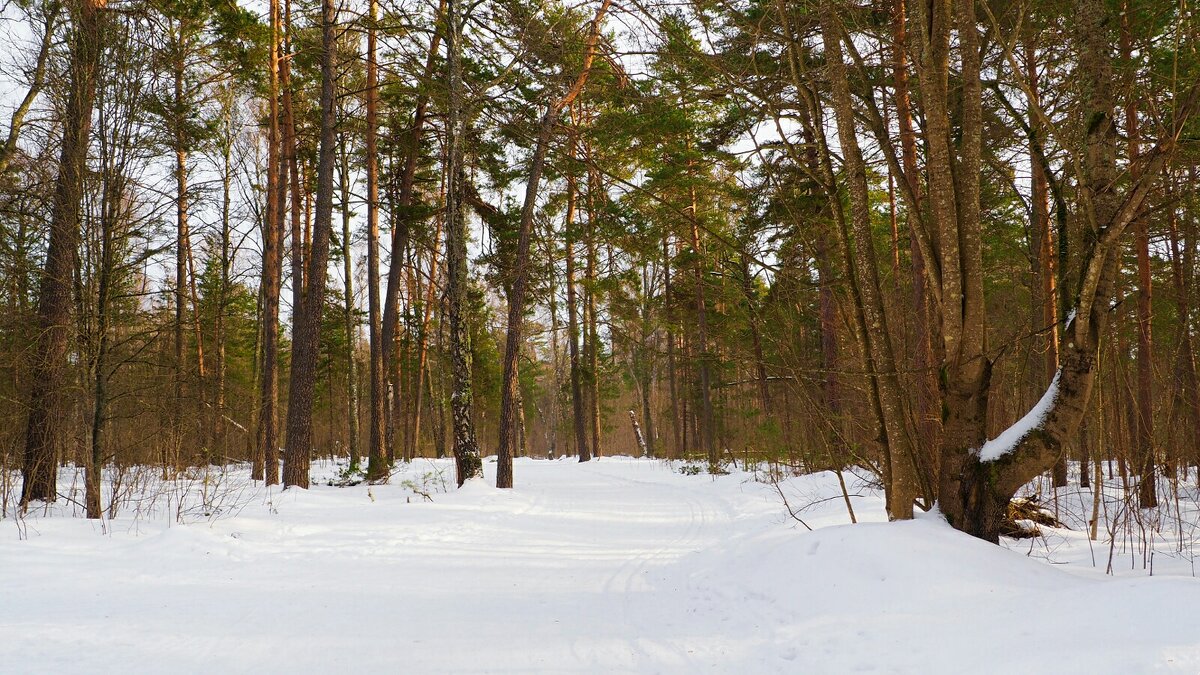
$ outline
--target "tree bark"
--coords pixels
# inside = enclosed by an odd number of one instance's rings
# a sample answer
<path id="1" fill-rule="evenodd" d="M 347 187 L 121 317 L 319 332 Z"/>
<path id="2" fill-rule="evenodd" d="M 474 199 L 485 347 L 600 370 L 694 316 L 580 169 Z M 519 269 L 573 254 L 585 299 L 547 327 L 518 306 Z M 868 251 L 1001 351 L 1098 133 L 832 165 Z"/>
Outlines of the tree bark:
<path id="1" fill-rule="evenodd" d="M 590 72 L 600 34 L 601 23 L 611 0 L 602 0 L 590 27 L 581 71 L 570 89 L 562 96 L 549 104 L 542 118 L 526 184 L 526 191 L 522 209 L 515 258 L 511 267 L 512 281 L 509 299 L 507 331 L 501 389 L 500 435 L 497 456 L 497 488 L 512 488 L 512 458 L 517 439 L 517 401 L 520 395 L 517 373 L 530 268 L 529 254 L 536 201 L 548 149 L 557 119 L 563 110 L 569 107 L 585 86 Z"/>
<path id="2" fill-rule="evenodd" d="M 381 321 L 379 227 L 379 186 L 377 138 L 378 130 L 377 112 L 379 96 L 376 25 L 378 21 L 378 0 L 369 0 L 367 43 L 365 156 L 367 185 L 367 253 L 368 277 L 369 365 L 370 376 L 369 455 L 368 478 L 372 480 L 384 480 L 388 471 L 385 448 L 387 404 L 384 346 Z"/>
<path id="3" fill-rule="evenodd" d="M 96 81 L 102 50 L 102 0 L 83 0 L 71 8 L 75 21 L 70 50 L 70 83 L 65 111 L 58 176 L 51 206 L 50 238 L 38 301 L 38 335 L 32 352 L 31 389 L 22 468 L 23 481 L 20 502 L 23 507 L 36 500 L 51 502 L 57 500 L 56 479 L 59 452 L 65 439 L 68 350 L 72 331 L 71 312 L 75 257 L 80 241 L 80 212 Z"/>
<path id="4" fill-rule="evenodd" d="M 462 72 L 460 48 L 461 26 L 456 0 L 446 0 L 447 34 L 447 64 L 450 97 L 447 124 L 448 165 L 448 186 L 446 204 L 447 234 L 447 299 L 450 328 L 450 355 L 453 384 L 451 397 L 453 426 L 453 449 L 457 471 L 457 482 L 460 487 L 468 480 L 483 477 L 482 464 L 473 419 L 473 396 L 470 328 L 466 314 L 468 280 L 464 188 L 465 181 L 462 144 L 465 131 L 462 115 Z"/>
<path id="5" fill-rule="evenodd" d="M 266 212 L 263 225 L 262 296 L 262 366 L 259 376 L 260 393 L 257 435 L 257 457 L 262 459 L 264 481 L 268 486 L 279 483 L 278 396 L 279 306 L 281 290 L 283 217 L 282 208 L 282 174 L 279 108 L 279 79 L 280 57 L 279 50 L 280 16 L 279 0 L 270 0 L 271 34 L 269 88 L 268 169 L 266 203 Z"/>
<path id="6" fill-rule="evenodd" d="M 911 303 L 913 327 L 913 335 L 909 345 L 909 354 L 916 380 L 915 393 L 917 421 L 916 428 L 920 454 L 929 474 L 936 477 L 939 472 L 938 446 L 941 427 L 941 409 L 931 341 L 930 310 L 925 257 L 919 238 L 921 210 L 921 185 L 918 172 L 916 135 L 913 126 L 908 69 L 906 0 L 895 0 L 893 16 L 893 76 L 903 171 L 902 179 L 912 197 L 905 212 L 909 233 L 912 285 Z"/>
<path id="7" fill-rule="evenodd" d="M 903 398 L 879 285 L 878 268 L 870 227 L 870 206 L 865 166 L 855 132 L 852 102 L 842 53 L 840 28 L 836 24 L 831 5 L 827 2 L 821 8 L 822 33 L 828 61 L 834 111 L 845 164 L 849 189 L 853 235 L 854 272 L 859 290 L 865 327 L 864 341 L 868 363 L 868 372 L 876 384 L 890 465 L 889 490 L 889 516 L 893 519 L 909 519 L 913 517 L 913 503 L 921 492 L 915 461 L 905 425 L 902 407 Z"/>
<path id="8" fill-rule="evenodd" d="M 333 0 L 322 0 L 321 94 L 320 99 L 321 127 L 318 157 L 316 206 L 313 221 L 313 232 L 306 262 L 304 299 L 293 319 L 293 349 L 290 377 L 287 434 L 284 461 L 284 485 L 308 488 L 312 446 L 312 413 L 317 364 L 320 346 L 320 334 L 332 223 L 333 176 L 336 145 L 335 132 L 335 70 L 337 5 Z"/>
<path id="9" fill-rule="evenodd" d="M 397 372 L 400 366 L 394 354 L 399 313 L 399 291 L 402 283 L 403 259 L 402 251 L 406 250 L 414 219 L 409 211 L 413 203 L 414 187 L 420 153 L 420 143 L 427 119 L 428 95 L 422 89 L 416 100 L 411 130 L 409 134 L 404 163 L 399 182 L 399 197 L 395 206 L 403 213 L 398 216 L 394 207 L 392 211 L 393 224 L 391 242 L 392 255 L 389 263 L 381 326 L 381 357 L 385 373 Z M 441 32 L 433 31 L 422 80 L 428 81 L 436 71 L 437 63 L 436 57 L 441 39 Z M 398 398 L 400 381 L 397 377 L 393 384 L 392 396 L 386 398 L 385 405 L 388 420 L 395 419 L 394 410 L 399 407 Z M 389 450 L 395 447 L 395 424 L 385 424 L 385 445 Z M 440 0 L 436 17 L 448 21 L 447 0 Z M 451 241 L 447 234 L 447 247 Z M 454 226 L 448 223 L 447 231 Z"/>

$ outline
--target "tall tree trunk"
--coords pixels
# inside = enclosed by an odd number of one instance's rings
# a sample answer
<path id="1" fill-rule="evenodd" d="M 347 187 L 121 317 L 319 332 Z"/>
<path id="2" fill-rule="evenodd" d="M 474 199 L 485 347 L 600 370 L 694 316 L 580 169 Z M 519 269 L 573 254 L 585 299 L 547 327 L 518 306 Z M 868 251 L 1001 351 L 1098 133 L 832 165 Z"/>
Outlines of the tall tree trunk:
<path id="1" fill-rule="evenodd" d="M 106 165 L 103 179 L 102 196 L 100 208 L 101 246 L 98 286 L 95 311 L 97 342 L 91 366 L 93 374 L 93 399 L 90 446 L 85 473 L 85 506 L 87 519 L 101 519 L 103 510 L 101 503 L 101 481 L 105 455 L 105 433 L 107 425 L 109 400 L 110 314 L 113 275 L 115 271 L 115 231 L 117 219 L 122 216 L 120 205 L 123 194 L 119 172 Z"/>
<path id="2" fill-rule="evenodd" d="M 1177 352 L 1175 375 L 1191 428 L 1186 430 L 1176 430 L 1180 439 L 1176 444 L 1177 448 L 1193 447 L 1200 442 L 1200 387 L 1198 383 L 1191 326 L 1191 312 L 1190 283 L 1193 273 L 1195 241 L 1193 236 L 1184 231 L 1181 237 L 1177 207 L 1172 206 L 1168 214 L 1168 228 L 1170 240 L 1171 268 L 1178 317 Z M 1174 476 L 1179 463 L 1186 468 L 1188 461 L 1195 458 L 1194 452 L 1189 455 L 1177 452 L 1168 459 L 1169 476 Z"/>
<path id="3" fill-rule="evenodd" d="M 547 458 L 556 459 L 558 452 L 558 435 L 561 418 L 560 404 L 561 380 L 559 334 L 558 302 L 557 298 L 558 286 L 557 268 L 555 260 L 556 248 L 552 222 L 548 222 L 544 238 L 546 249 L 546 267 L 549 281 L 548 300 L 550 319 L 551 365 L 551 382 L 547 415 Z"/>
<path id="4" fill-rule="evenodd" d="M 399 319 L 399 290 L 402 283 L 403 259 L 402 252 L 407 249 L 413 218 L 408 211 L 413 202 L 414 187 L 420 153 L 420 143 L 427 118 L 428 96 L 422 88 L 416 99 L 411 129 L 408 136 L 404 163 L 400 178 L 398 203 L 391 209 L 393 222 L 391 242 L 392 255 L 389 263 L 381 326 L 381 357 L 384 373 L 399 372 L 399 364 L 394 352 Z M 436 71 L 438 50 L 441 39 L 441 31 L 433 31 L 422 80 L 429 81 Z M 385 399 L 385 412 L 388 420 L 395 420 L 398 401 L 400 379 L 396 376 L 393 383 L 392 396 Z M 395 445 L 395 423 L 385 423 L 385 445 L 391 452 Z M 439 0 L 437 19 L 448 21 L 447 0 Z M 403 217 L 397 217 L 397 211 L 403 212 Z M 447 230 L 452 229 L 454 224 L 447 224 Z M 451 240 L 447 235 L 447 246 Z"/>
<path id="5" fill-rule="evenodd" d="M 506 340 L 502 364 L 501 398 L 496 483 L 497 488 L 512 488 L 512 465 L 514 450 L 518 444 L 518 430 L 517 425 L 519 392 L 518 365 L 523 336 L 523 325 L 525 317 L 525 299 L 529 282 L 531 237 L 537 197 L 547 152 L 560 106 L 551 103 L 543 116 L 526 184 L 526 192 L 522 209 L 515 255 L 509 266 L 511 284 L 508 296 L 508 318 Z"/>
<path id="6" fill-rule="evenodd" d="M 878 278 L 878 268 L 870 226 L 870 206 L 865 166 L 855 131 L 852 102 L 843 57 L 841 32 L 834 17 L 830 3 L 826 2 L 821 9 L 822 36 L 827 54 L 834 110 L 848 180 L 853 236 L 854 269 L 865 322 L 864 344 L 868 362 L 868 372 L 876 384 L 890 465 L 889 516 L 894 519 L 913 518 L 913 503 L 921 492 L 915 461 L 904 420 L 902 405 L 903 398 Z"/>
<path id="7" fill-rule="evenodd" d="M 755 372 L 761 415 L 770 415 L 770 394 L 768 377 L 762 341 L 759 312 L 756 292 L 753 285 L 753 278 L 750 272 L 749 255 L 745 247 L 740 253 L 740 267 L 742 291 L 747 303 L 748 313 L 748 326 L 751 333 Z"/>
<path id="8" fill-rule="evenodd" d="M 517 371 L 521 346 L 526 299 L 530 270 L 530 246 L 538 192 L 548 149 L 557 120 L 562 111 L 569 107 L 582 91 L 588 79 L 600 34 L 601 23 L 611 0 L 602 0 L 590 27 L 581 71 L 568 91 L 561 97 L 551 102 L 544 113 L 531 162 L 521 216 L 515 258 L 510 266 L 512 276 L 509 297 L 508 320 L 501 389 L 502 395 L 497 463 L 497 488 L 512 488 L 512 457 L 517 438 L 517 401 L 520 396 Z"/>
<path id="9" fill-rule="evenodd" d="M 645 424 L 645 453 L 649 456 L 657 456 L 656 431 L 651 403 L 651 396 L 654 379 L 654 357 L 656 342 L 652 326 L 653 301 L 652 273 L 647 263 L 642 264 L 641 319 L 641 334 L 637 348 L 640 352 L 638 374 L 642 413 Z"/>
<path id="10" fill-rule="evenodd" d="M 308 488 L 312 446 L 312 409 L 320 342 L 320 333 L 332 222 L 333 176 L 336 145 L 335 132 L 335 77 L 337 4 L 332 0 L 322 0 L 321 94 L 320 98 L 321 128 L 318 161 L 316 205 L 311 243 L 306 262 L 304 300 L 293 319 L 293 350 L 290 377 L 286 443 L 284 461 L 284 484 Z"/>
<path id="11" fill-rule="evenodd" d="M 381 321 L 379 229 L 379 187 L 377 139 L 378 128 L 377 113 L 379 94 L 377 55 L 378 0 L 369 0 L 367 44 L 365 157 L 367 180 L 367 225 L 368 311 L 370 350 L 369 358 L 370 382 L 369 479 L 380 480 L 386 476 L 387 468 L 385 445 L 387 404 L 386 381 L 383 340 Z"/>
<path id="12" fill-rule="evenodd" d="M 893 75 L 897 120 L 902 151 L 903 180 L 907 181 L 907 189 L 913 198 L 907 208 L 912 284 L 911 304 L 913 327 L 913 334 L 909 344 L 909 356 L 915 375 L 915 391 L 919 453 L 930 477 L 937 476 L 939 472 L 938 446 L 941 422 L 941 409 L 933 358 L 925 257 L 919 239 L 921 203 L 921 185 L 918 172 L 916 135 L 913 127 L 908 68 L 906 14 L 905 0 L 895 0 L 893 15 Z"/>
<path id="13" fill-rule="evenodd" d="M 187 257 L 188 241 L 190 237 L 188 219 L 187 154 L 183 112 L 183 90 L 184 70 L 182 36 L 185 30 L 182 19 L 178 27 L 179 42 L 175 45 L 176 55 L 173 67 L 174 104 L 177 108 L 173 123 L 174 176 L 176 184 L 175 208 L 176 222 L 176 264 L 174 322 L 174 394 L 172 427 L 174 450 L 179 451 L 183 439 L 184 387 L 187 376 L 184 330 L 185 313 L 188 305 L 187 297 L 188 278 Z"/>
<path id="14" fill-rule="evenodd" d="M 216 397 L 217 435 L 222 453 L 228 454 L 225 434 L 226 426 L 227 340 L 225 318 L 230 288 L 231 257 L 232 245 L 231 217 L 233 170 L 232 156 L 233 136 L 232 108 L 234 104 L 232 87 L 230 87 L 223 102 L 225 108 L 224 135 L 221 146 L 222 156 L 222 189 L 220 243 L 220 276 L 215 321 L 216 365 Z"/>
<path id="15" fill-rule="evenodd" d="M 425 291 L 417 350 L 417 370 L 414 397 L 412 431 L 408 438 L 408 446 L 405 453 L 406 458 L 415 457 L 421 428 L 421 408 L 424 395 L 426 374 L 428 369 L 428 338 L 433 312 L 433 306 L 435 299 L 435 291 L 438 287 L 438 256 L 437 252 L 442 232 L 442 221 L 439 217 L 430 251 L 429 281 Z"/>
<path id="16" fill-rule="evenodd" d="M 1156 177 L 1173 154 L 1178 135 L 1200 100 L 1200 84 L 1194 83 L 1175 100 L 1176 119 L 1151 150 L 1140 157 L 1128 185 L 1120 183 L 1116 158 L 1119 141 L 1114 120 L 1116 84 L 1112 66 L 1113 18 L 1110 8 L 1101 0 L 1077 0 L 1073 14 L 1077 19 L 1075 43 L 1079 53 L 1078 79 L 1082 96 L 1082 119 L 1090 120 L 1081 143 L 1079 174 L 1079 217 L 1089 242 L 1077 255 L 1072 272 L 1077 309 L 1067 323 L 1059 375 L 1021 427 L 1019 436 L 989 442 L 973 450 L 961 443 L 944 443 L 944 457 L 952 455 L 959 470 L 948 483 L 943 463 L 943 490 L 940 496 L 944 512 L 954 527 L 991 541 L 997 541 L 1006 505 L 1017 489 L 1053 465 L 1085 415 L 1095 377 L 1100 343 L 1111 313 L 1111 299 L 1120 270 L 1121 236 L 1139 215 Z M 975 46 L 968 37 L 964 54 L 971 55 Z M 960 32 L 966 28 L 967 12 L 962 10 Z M 967 74 L 977 80 L 978 71 Z"/>
<path id="17" fill-rule="evenodd" d="M 457 0 L 446 0 L 447 34 L 447 61 L 450 97 L 447 124 L 448 166 L 448 186 L 446 204 L 447 234 L 446 250 L 447 270 L 447 298 L 450 329 L 450 352 L 453 380 L 453 386 L 451 398 L 454 436 L 453 449 L 457 471 L 457 482 L 460 487 L 468 480 L 483 477 L 482 464 L 472 415 L 473 403 L 470 328 L 466 314 L 468 281 L 464 187 L 465 181 L 462 144 L 465 131 L 463 119 L 461 48 L 460 43 L 462 21 L 457 14 Z"/>
<path id="18" fill-rule="evenodd" d="M 259 375 L 260 394 L 257 436 L 257 457 L 262 458 L 264 482 L 268 485 L 279 483 L 278 398 L 279 305 L 281 292 L 283 215 L 282 210 L 282 184 L 284 180 L 281 158 L 279 83 L 280 56 L 279 51 L 280 19 L 279 0 L 270 0 L 271 28 L 269 91 L 268 169 L 265 217 L 263 224 L 262 294 L 262 365 Z"/>
<path id="19" fill-rule="evenodd" d="M 71 7 L 75 22 L 70 51 L 70 84 L 65 111 L 58 176 L 51 206 L 50 238 L 38 301 L 38 334 L 32 354 L 31 389 L 22 468 L 23 481 L 20 502 L 25 508 L 33 500 L 52 502 L 57 499 L 56 478 L 59 451 L 65 439 L 68 350 L 72 328 L 71 315 L 74 262 L 80 239 L 80 212 L 97 73 L 102 52 L 101 24 L 103 4 L 102 0 L 83 0 Z"/>
<path id="20" fill-rule="evenodd" d="M 290 0 L 285 0 L 283 22 L 281 29 L 284 39 L 284 52 L 279 61 L 279 85 L 281 89 L 283 122 L 282 131 L 282 161 L 280 179 L 277 186 L 279 197 L 278 207 L 281 221 L 288 202 L 287 196 L 290 192 L 290 215 L 292 310 L 294 316 L 299 312 L 305 298 L 306 283 L 304 267 L 305 259 L 304 232 L 302 217 L 307 217 L 308 210 L 303 203 L 305 192 L 301 188 L 299 157 L 290 73 L 290 65 L 293 54 L 291 40 L 292 29 Z"/>

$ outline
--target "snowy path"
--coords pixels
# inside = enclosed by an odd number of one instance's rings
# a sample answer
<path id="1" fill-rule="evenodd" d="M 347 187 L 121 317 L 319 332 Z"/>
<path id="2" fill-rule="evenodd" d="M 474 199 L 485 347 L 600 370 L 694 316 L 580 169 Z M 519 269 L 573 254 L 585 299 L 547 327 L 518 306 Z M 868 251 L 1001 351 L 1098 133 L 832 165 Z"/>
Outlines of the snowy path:
<path id="1" fill-rule="evenodd" d="M 419 482 L 434 465 L 419 462 L 387 486 L 257 493 L 235 517 L 168 527 L 166 521 L 118 519 L 106 535 L 81 518 L 45 517 L 27 519 L 28 540 L 18 541 L 13 520 L 0 521 L 0 673 L 398 672 L 591 673 L 1095 672 L 1200 671 L 1200 582 L 1190 578 L 1112 580 L 1085 568 L 1070 572 L 962 536 L 937 521 L 828 527 L 846 518 L 839 498 L 805 513 L 816 533 L 792 527 L 772 490 L 745 476 L 683 476 L 662 463 L 608 458 L 589 464 L 521 460 L 516 468 L 517 490 L 502 492 L 480 484 L 442 494 L 428 504 L 400 484 L 406 478 Z M 816 477 L 793 480 L 794 493 L 815 500 L 837 495 Z M 877 496 L 855 499 L 861 519 L 881 518 Z"/>
<path id="2" fill-rule="evenodd" d="M 327 670 L 332 664 L 383 671 L 579 672 L 735 669 L 727 649 L 728 631 L 750 633 L 742 607 L 703 606 L 710 591 L 692 586 L 683 558 L 729 541 L 744 525 L 730 499 L 743 490 L 698 490 L 687 487 L 712 482 L 704 477 L 683 478 L 663 465 L 644 463 L 632 478 L 626 462 L 607 460 L 585 465 L 523 461 L 517 471 L 518 490 L 505 493 L 481 485 L 434 497 L 434 503 L 405 503 L 411 494 L 391 485 L 366 488 L 274 495 L 276 514 L 250 508 L 236 518 L 186 526 L 140 523 L 137 537 L 116 525 L 113 536 L 92 536 L 92 526 L 67 518 L 32 520 L 30 541 L 0 546 L 0 671 L 105 671 L 118 668 L 137 672 Z M 751 483 L 745 489 L 765 512 L 778 512 L 761 487 Z M 37 570 L 32 584 L 17 570 Z"/>

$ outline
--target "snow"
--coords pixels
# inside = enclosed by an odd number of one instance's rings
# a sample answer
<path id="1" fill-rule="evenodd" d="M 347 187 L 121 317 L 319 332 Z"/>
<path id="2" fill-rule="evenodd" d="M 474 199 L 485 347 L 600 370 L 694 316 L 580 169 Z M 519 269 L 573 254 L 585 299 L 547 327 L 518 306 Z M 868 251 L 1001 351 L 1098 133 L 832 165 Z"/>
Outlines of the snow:
<path id="1" fill-rule="evenodd" d="M 0 672 L 197 672 L 630 673 L 1055 672 L 1200 672 L 1200 589 L 1185 553 L 1162 557 L 1153 575 L 1116 565 L 1116 579 L 1090 563 L 1091 546 L 1080 532 L 1057 531 L 1043 540 L 994 546 L 957 533 L 934 513 L 906 523 L 885 523 L 881 495 L 862 478 L 846 473 L 858 525 L 850 525 L 837 480 L 831 473 L 785 478 L 777 492 L 757 470 L 720 476 L 682 475 L 678 465 L 643 459 L 607 458 L 589 463 L 520 459 L 515 466 L 516 489 L 500 491 L 479 482 L 455 491 L 450 462 L 416 461 L 383 485 L 279 491 L 251 484 L 243 467 L 203 472 L 166 484 L 103 525 L 69 516 L 74 507 L 66 502 L 25 518 L 0 520 Z M 786 514 L 781 493 L 815 531 L 808 532 Z M 314 465 L 314 474 L 332 478 L 339 466 Z M 1164 550 L 1182 550 L 1183 540 L 1159 540 Z M 484 462 L 489 482 L 496 465 Z"/>
<path id="2" fill-rule="evenodd" d="M 1055 375 L 1045 393 L 1028 413 L 994 439 L 988 440 L 979 450 L 979 458 L 981 462 L 993 462 L 1012 452 L 1031 431 L 1040 428 L 1058 396 L 1058 391 L 1061 374 L 1061 369 Z"/>

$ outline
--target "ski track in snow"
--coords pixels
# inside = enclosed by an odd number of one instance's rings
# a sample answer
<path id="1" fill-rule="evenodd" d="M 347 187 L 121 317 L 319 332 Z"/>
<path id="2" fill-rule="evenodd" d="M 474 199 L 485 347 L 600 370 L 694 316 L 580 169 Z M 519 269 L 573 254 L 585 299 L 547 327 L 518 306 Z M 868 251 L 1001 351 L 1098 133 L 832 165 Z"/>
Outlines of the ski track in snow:
<path id="1" fill-rule="evenodd" d="M 786 517 L 774 488 L 751 481 L 749 474 L 683 476 L 662 462 L 606 457 L 596 462 L 517 460 L 515 490 L 501 492 L 478 482 L 422 500 L 399 483 L 445 463 L 416 462 L 385 486 L 259 492 L 237 516 L 182 525 L 161 519 L 116 519 L 103 534 L 96 523 L 57 515 L 27 518 L 25 541 L 12 519 L 0 521 L 0 673 L 402 672 L 409 673 L 723 673 L 1200 672 L 1200 582 L 1188 577 L 1110 579 L 1088 568 L 1066 570 L 963 536 L 932 517 L 909 523 L 847 525 L 835 482 L 828 474 L 789 479 L 792 492 L 817 504 L 803 515 L 818 531 L 807 533 Z M 860 521 L 883 518 L 877 494 L 853 499 Z"/>

